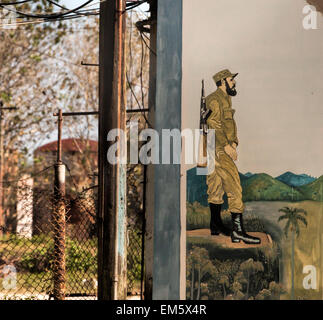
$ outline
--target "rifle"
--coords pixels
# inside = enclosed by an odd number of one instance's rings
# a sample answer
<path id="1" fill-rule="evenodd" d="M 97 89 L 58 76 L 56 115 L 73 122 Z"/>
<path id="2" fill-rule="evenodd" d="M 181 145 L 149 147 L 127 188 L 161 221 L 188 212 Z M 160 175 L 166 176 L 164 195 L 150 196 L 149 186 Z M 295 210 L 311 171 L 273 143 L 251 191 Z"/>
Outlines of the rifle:
<path id="1" fill-rule="evenodd" d="M 200 167 L 206 167 L 207 165 L 207 131 L 208 133 L 207 121 L 212 111 L 206 108 L 206 103 L 204 85 L 204 80 L 202 80 L 201 100 L 200 109 L 200 127 L 199 148 L 198 161 L 197 166 Z"/>

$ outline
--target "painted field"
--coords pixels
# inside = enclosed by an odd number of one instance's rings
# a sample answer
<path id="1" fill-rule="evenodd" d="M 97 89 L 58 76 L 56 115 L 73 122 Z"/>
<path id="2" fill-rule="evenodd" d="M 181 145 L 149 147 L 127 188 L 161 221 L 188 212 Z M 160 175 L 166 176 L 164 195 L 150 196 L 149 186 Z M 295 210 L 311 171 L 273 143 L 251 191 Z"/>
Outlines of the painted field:
<path id="1" fill-rule="evenodd" d="M 288 202 L 266 202 L 254 202 L 246 203 L 246 211 L 251 212 L 262 219 L 267 220 L 278 225 L 283 230 L 286 220 L 277 223 L 278 217 L 283 214 L 277 210 L 283 207 L 301 208 L 307 211 L 306 219 L 308 224 L 306 228 L 300 221 L 300 233 L 299 237 L 295 239 L 295 277 L 294 281 L 295 293 L 295 299 L 323 299 L 323 276 L 323 256 L 322 252 L 323 246 L 322 240 L 323 226 L 323 203 L 314 201 Z M 285 235 L 281 234 L 282 261 L 281 262 L 281 280 L 288 293 L 280 297 L 283 299 L 290 299 L 291 281 L 291 253 L 292 247 L 291 234 L 286 239 Z M 307 266 L 313 266 L 312 270 L 316 270 L 316 289 L 305 289 L 303 283 L 304 279 L 309 273 L 303 273 L 303 268 Z"/>

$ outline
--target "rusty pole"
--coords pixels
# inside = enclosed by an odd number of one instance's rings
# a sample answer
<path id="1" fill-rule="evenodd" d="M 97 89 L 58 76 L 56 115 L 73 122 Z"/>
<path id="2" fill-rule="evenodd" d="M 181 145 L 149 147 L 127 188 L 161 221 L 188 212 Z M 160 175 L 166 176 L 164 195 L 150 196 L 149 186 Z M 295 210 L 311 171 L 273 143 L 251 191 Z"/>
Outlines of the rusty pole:
<path id="1" fill-rule="evenodd" d="M 107 134 L 113 129 L 125 130 L 125 24 L 126 0 L 113 0 L 100 3 L 100 23 L 99 86 L 99 173 L 98 248 L 98 300 L 114 300 L 126 298 L 126 194 L 126 165 L 119 163 L 108 163 L 107 152 L 110 146 L 117 142 L 117 153 L 120 157 L 122 152 L 122 145 L 126 145 L 126 141 L 122 141 L 122 137 L 116 141 L 107 141 Z"/>
<path id="2" fill-rule="evenodd" d="M 3 204 L 3 165 L 4 163 L 3 158 L 4 154 L 3 149 L 3 114 L 1 109 L 0 111 L 0 234 L 1 236 L 4 232 L 5 231 L 1 228 L 3 227 L 4 229 Z M 2 107 L 2 103 L 1 101 L 0 107 Z"/>
<path id="3" fill-rule="evenodd" d="M 65 166 L 62 161 L 62 143 L 61 139 L 63 118 L 61 109 L 59 110 L 58 121 L 58 130 L 57 153 L 57 162 L 54 167 L 55 171 L 54 188 L 54 205 L 52 219 L 54 230 L 54 273 L 53 277 L 54 283 L 54 291 L 53 295 L 55 300 L 65 300 L 66 282 L 65 250 L 65 226 L 65 187 Z"/>
<path id="4" fill-rule="evenodd" d="M 55 171 L 54 190 L 54 204 L 52 220 L 54 228 L 54 254 L 55 258 L 54 269 L 54 299 L 59 300 L 65 300 L 66 282 L 65 249 L 66 245 L 66 217 L 65 196 L 66 192 L 65 187 L 65 172 L 66 170 L 65 165 L 62 161 L 62 132 L 63 116 L 85 116 L 98 114 L 98 111 L 71 112 L 63 113 L 60 108 L 58 113 L 52 115 L 58 117 L 58 128 L 57 151 L 57 161 L 54 167 Z"/>
<path id="5" fill-rule="evenodd" d="M 143 295 L 144 300 L 152 300 L 153 292 L 153 262 L 154 252 L 153 248 L 154 244 L 154 213 L 155 197 L 154 164 L 148 164 L 145 169 L 145 199 L 145 217 L 144 242 L 144 252 L 143 256 L 144 260 L 144 287 L 142 297 Z M 156 66 L 157 58 L 156 54 L 157 50 L 157 14 L 158 0 L 153 0 L 149 2 L 151 15 L 149 19 L 141 23 L 144 28 L 140 31 L 147 33 L 149 29 L 150 39 L 149 44 L 150 48 L 149 69 L 149 90 L 148 103 L 149 109 L 148 118 L 149 122 L 153 127 L 155 126 L 156 102 L 156 83 L 157 71 Z"/>
<path id="6" fill-rule="evenodd" d="M 3 200 L 4 202 L 3 187 L 3 183 L 4 169 L 3 171 L 4 163 L 4 142 L 3 121 L 4 117 L 3 115 L 3 111 L 6 110 L 15 110 L 18 108 L 16 107 L 3 107 L 3 103 L 4 102 L 0 101 L 0 234 L 1 236 L 4 232 L 4 223 L 5 223 L 4 219 Z"/>
<path id="7" fill-rule="evenodd" d="M 57 154 L 57 162 L 59 165 L 62 161 L 61 153 L 62 145 L 61 139 L 62 125 L 63 120 L 62 111 L 63 110 L 59 109 L 58 120 L 58 137 Z"/>

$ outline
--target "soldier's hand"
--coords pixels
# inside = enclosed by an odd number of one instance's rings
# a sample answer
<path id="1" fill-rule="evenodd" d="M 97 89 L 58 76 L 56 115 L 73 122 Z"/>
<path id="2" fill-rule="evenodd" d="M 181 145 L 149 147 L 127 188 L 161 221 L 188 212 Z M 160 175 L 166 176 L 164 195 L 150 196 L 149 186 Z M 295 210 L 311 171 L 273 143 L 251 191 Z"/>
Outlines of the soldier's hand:
<path id="1" fill-rule="evenodd" d="M 224 149 L 224 150 L 234 162 L 235 161 L 237 160 L 237 153 L 235 149 L 229 144 L 225 146 Z"/>

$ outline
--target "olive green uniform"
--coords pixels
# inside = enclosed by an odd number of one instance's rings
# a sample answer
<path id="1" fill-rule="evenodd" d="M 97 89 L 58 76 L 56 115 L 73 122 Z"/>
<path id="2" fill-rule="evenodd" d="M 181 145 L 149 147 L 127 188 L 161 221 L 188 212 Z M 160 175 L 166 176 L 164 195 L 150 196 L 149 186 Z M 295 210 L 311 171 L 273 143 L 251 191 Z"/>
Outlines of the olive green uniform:
<path id="1" fill-rule="evenodd" d="M 237 127 L 234 118 L 235 111 L 232 107 L 231 97 L 218 88 L 218 89 L 207 97 L 206 102 L 207 108 L 212 111 L 210 116 L 207 121 L 208 129 L 215 129 L 215 146 L 214 159 L 216 164 L 213 172 L 207 176 L 208 194 L 208 203 L 221 204 L 223 203 L 223 196 L 226 192 L 228 199 L 228 203 L 230 212 L 241 213 L 244 211 L 244 205 L 242 201 L 242 190 L 238 170 L 233 160 L 225 153 L 224 148 L 227 144 L 231 145 L 235 142 L 238 146 Z"/>

